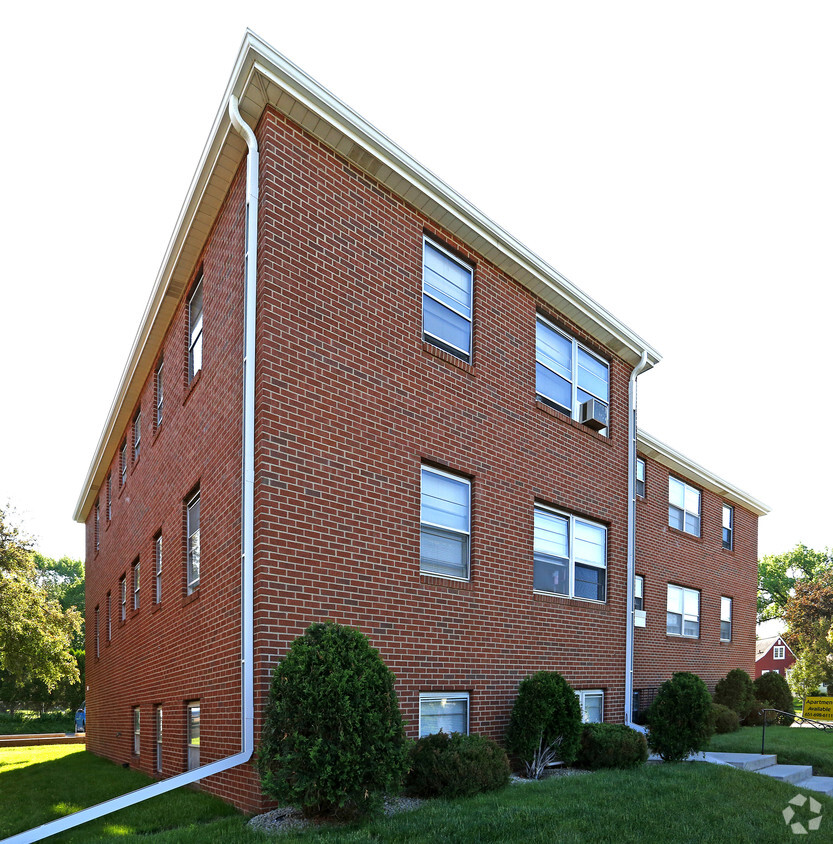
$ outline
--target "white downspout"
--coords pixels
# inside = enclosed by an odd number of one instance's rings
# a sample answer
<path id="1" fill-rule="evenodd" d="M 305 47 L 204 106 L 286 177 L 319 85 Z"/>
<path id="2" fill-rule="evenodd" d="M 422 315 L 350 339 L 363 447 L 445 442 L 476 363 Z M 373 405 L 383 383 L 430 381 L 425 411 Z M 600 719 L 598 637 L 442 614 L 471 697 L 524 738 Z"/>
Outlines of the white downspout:
<path id="1" fill-rule="evenodd" d="M 245 763 L 251 759 L 254 747 L 254 713 L 253 616 L 254 428 L 255 338 L 258 192 L 258 147 L 254 133 L 240 116 L 237 96 L 231 95 L 229 103 L 229 116 L 234 127 L 246 140 L 248 147 L 246 198 L 244 348 L 243 465 L 241 567 L 242 571 L 241 620 L 242 657 L 241 662 L 242 678 L 241 701 L 242 729 L 242 750 L 234 755 L 169 778 L 4 839 L 0 844 L 29 844 L 95 819 Z"/>
<path id="2" fill-rule="evenodd" d="M 628 407 L 628 514 L 627 545 L 627 625 L 626 634 L 625 701 L 624 711 L 626 725 L 645 733 L 645 728 L 633 723 L 633 674 L 634 652 L 634 604 L 636 504 L 635 479 L 637 454 L 636 385 L 637 378 L 647 365 L 648 352 L 643 351 L 640 361 L 632 371 L 629 380 Z"/>

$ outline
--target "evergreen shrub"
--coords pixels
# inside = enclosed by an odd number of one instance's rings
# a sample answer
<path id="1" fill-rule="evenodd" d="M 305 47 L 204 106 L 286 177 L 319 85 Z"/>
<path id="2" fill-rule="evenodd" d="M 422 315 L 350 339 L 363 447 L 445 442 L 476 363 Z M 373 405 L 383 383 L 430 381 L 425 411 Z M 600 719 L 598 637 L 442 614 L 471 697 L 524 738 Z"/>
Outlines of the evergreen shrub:
<path id="1" fill-rule="evenodd" d="M 662 683 L 650 708 L 648 717 L 650 728 L 647 745 L 665 761 L 670 762 L 682 761 L 692 753 L 705 749 L 712 733 L 710 718 L 712 701 L 707 688 L 699 677 L 689 672 L 676 672 L 672 678 Z"/>
<path id="2" fill-rule="evenodd" d="M 510 766 L 506 753 L 495 741 L 483 736 L 441 732 L 422 737 L 412 747 L 410 758 L 410 770 L 405 781 L 408 792 L 420 797 L 461 797 L 502 788 L 509 783 Z"/>
<path id="3" fill-rule="evenodd" d="M 508 751 L 528 764 L 544 749 L 557 745 L 557 755 L 566 764 L 572 764 L 578 752 L 582 728 L 582 717 L 579 701 L 573 689 L 558 672 L 539 671 L 521 681 L 511 715 L 506 742 Z"/>
<path id="4" fill-rule="evenodd" d="M 737 712 L 727 706 L 720 704 L 712 703 L 711 710 L 711 722 L 715 733 L 720 734 L 724 734 L 738 731 L 740 728 L 740 720 Z"/>
<path id="5" fill-rule="evenodd" d="M 794 699 L 786 678 L 775 672 L 768 672 L 755 679 L 753 683 L 754 693 L 759 700 L 766 701 L 768 706 L 785 712 L 794 713 Z M 777 723 L 786 726 L 792 725 L 794 719 L 789 715 L 779 715 Z"/>
<path id="6" fill-rule="evenodd" d="M 622 724 L 590 723 L 584 725 L 578 755 L 575 761 L 577 767 L 593 770 L 604 768 L 627 768 L 638 767 L 646 762 L 649 754 L 646 740 L 644 735 Z"/>
<path id="7" fill-rule="evenodd" d="M 308 815 L 364 816 L 381 805 L 381 793 L 399 789 L 408 763 L 408 750 L 394 685 L 394 676 L 362 632 L 330 622 L 313 624 L 292 644 L 286 656 L 274 669 L 258 761 L 263 793 L 277 800 L 300 808 Z"/>
<path id="8" fill-rule="evenodd" d="M 741 669 L 737 668 L 730 670 L 726 677 L 717 682 L 713 699 L 715 703 L 727 706 L 737 712 L 742 723 L 752 712 L 756 703 L 752 680 L 747 672 Z"/>

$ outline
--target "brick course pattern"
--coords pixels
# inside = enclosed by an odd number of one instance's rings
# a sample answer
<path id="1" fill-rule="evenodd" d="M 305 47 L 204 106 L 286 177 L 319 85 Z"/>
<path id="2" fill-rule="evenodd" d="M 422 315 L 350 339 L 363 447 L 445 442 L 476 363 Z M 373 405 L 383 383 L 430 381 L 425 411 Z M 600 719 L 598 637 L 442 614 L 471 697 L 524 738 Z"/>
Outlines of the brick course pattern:
<path id="1" fill-rule="evenodd" d="M 256 128 L 261 152 L 257 322 L 255 530 L 255 736 L 259 734 L 272 668 L 310 623 L 329 618 L 365 631 L 397 677 L 397 689 L 410 736 L 417 735 L 420 691 L 469 692 L 470 730 L 502 740 L 520 679 L 537 669 L 558 669 L 576 689 L 603 689 L 605 721 L 623 719 L 626 604 L 628 381 L 631 367 L 433 222 L 269 107 Z M 120 489 L 118 453 L 114 456 L 112 518 L 106 521 L 103 484 L 99 552 L 95 551 L 94 507 L 87 519 L 89 636 L 99 606 L 99 657 L 88 660 L 88 749 L 155 774 L 154 706 L 164 707 L 163 776 L 185 770 L 187 701 L 201 701 L 201 762 L 229 756 L 240 748 L 240 552 L 244 169 L 239 169 L 201 257 L 204 299 L 203 370 L 187 384 L 187 290 L 161 345 L 165 363 L 165 414 L 160 430 L 153 432 L 154 372 L 141 392 L 143 451 Z M 638 682 L 653 683 L 683 664 L 712 683 L 731 667 L 754 664 L 756 518 L 736 507 L 736 552 L 720 550 L 720 501 L 704 493 L 703 540 L 679 535 L 667 526 L 667 500 L 660 497 L 663 467 L 649 462 L 647 499 L 638 503 L 638 573 L 645 575 L 648 628 L 636 632 Z M 533 593 L 533 507 L 539 501 L 607 526 L 607 600 L 597 603 Z M 535 399 L 535 321 L 540 312 L 610 363 L 610 436 L 600 436 Z M 426 463 L 471 480 L 471 579 L 458 581 L 420 574 L 420 467 Z M 422 241 L 426 233 L 474 266 L 473 356 L 466 364 L 422 340 Z M 664 632 L 665 583 L 702 588 L 701 640 L 671 640 Z M 252 764 L 205 780 L 202 786 L 252 813 L 265 807 Z M 185 595 L 185 499 L 198 485 L 201 493 L 201 582 L 195 595 Z M 118 622 L 118 580 L 141 559 L 141 607 Z M 719 595 L 734 597 L 736 635 L 728 646 L 719 645 Z M 163 536 L 163 601 L 154 605 L 154 537 Z M 141 754 L 133 755 L 132 715 L 141 706 Z M 106 593 L 113 593 L 112 641 L 107 641 Z"/>

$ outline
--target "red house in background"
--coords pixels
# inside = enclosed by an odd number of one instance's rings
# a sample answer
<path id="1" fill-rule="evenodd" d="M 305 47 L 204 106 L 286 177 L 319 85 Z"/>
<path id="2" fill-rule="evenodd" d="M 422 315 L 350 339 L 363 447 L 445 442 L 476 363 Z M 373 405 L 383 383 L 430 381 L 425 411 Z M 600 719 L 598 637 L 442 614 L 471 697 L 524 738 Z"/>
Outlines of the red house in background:
<path id="1" fill-rule="evenodd" d="M 764 673 L 772 671 L 786 677 L 789 670 L 796 661 L 796 657 L 784 640 L 780 635 L 757 640 L 756 647 L 755 678 L 759 677 Z"/>
<path id="2" fill-rule="evenodd" d="M 253 813 L 265 805 L 254 768 L 238 757 L 242 741 L 260 735 L 271 670 L 312 622 L 330 619 L 362 629 L 396 675 L 399 700 L 412 737 L 445 729 L 503 738 L 520 680 L 539 669 L 560 671 L 578 693 L 586 720 L 624 722 L 674 670 L 693 670 L 711 686 L 731 668 L 753 669 L 757 564 L 757 521 L 767 506 L 635 427 L 635 382 L 661 359 L 652 347 L 267 44 L 248 33 L 148 304 L 81 492 L 74 518 L 87 524 L 87 748 L 164 780 L 187 770 L 204 788 Z"/>

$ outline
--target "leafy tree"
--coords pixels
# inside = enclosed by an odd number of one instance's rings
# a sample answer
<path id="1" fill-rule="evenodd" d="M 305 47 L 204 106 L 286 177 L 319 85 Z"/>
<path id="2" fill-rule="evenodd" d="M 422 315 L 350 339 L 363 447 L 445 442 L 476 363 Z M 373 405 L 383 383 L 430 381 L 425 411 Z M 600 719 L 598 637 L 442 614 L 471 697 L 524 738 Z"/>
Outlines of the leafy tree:
<path id="1" fill-rule="evenodd" d="M 759 562 L 759 577 L 757 607 L 759 622 L 781 617 L 793 590 L 798 582 L 813 580 L 819 575 L 833 567 L 833 556 L 829 550 L 816 551 L 800 543 L 791 550 L 778 555 L 766 555 Z"/>
<path id="2" fill-rule="evenodd" d="M 6 512 L 0 508 L 0 670 L 5 670 L 12 678 L 41 680 L 50 691 L 63 678 L 67 677 L 76 683 L 79 679 L 77 662 L 70 649 L 74 638 L 81 630 L 81 616 L 77 610 L 63 608 L 59 602 L 50 596 L 39 580 L 38 570 L 31 544 L 8 519 Z"/>
<path id="3" fill-rule="evenodd" d="M 37 552 L 34 552 L 38 583 L 44 588 L 50 598 L 57 601 L 64 610 L 77 609 L 81 617 L 81 628 L 74 638 L 72 645 L 74 649 L 84 649 L 85 586 L 85 570 L 83 561 L 64 556 L 57 560 L 46 557 Z"/>
<path id="4" fill-rule="evenodd" d="M 824 646 L 809 645 L 800 652 L 790 671 L 789 684 L 795 695 L 803 699 L 814 694 L 818 689 L 820 685 L 831 681 L 831 666 Z"/>
<path id="5" fill-rule="evenodd" d="M 825 570 L 817 573 L 813 579 L 797 581 L 783 611 L 783 618 L 787 625 L 787 630 L 784 636 L 791 648 L 797 652 L 808 647 L 817 647 L 829 653 L 833 650 L 833 645 L 828 640 L 833 622 L 833 570 Z"/>

